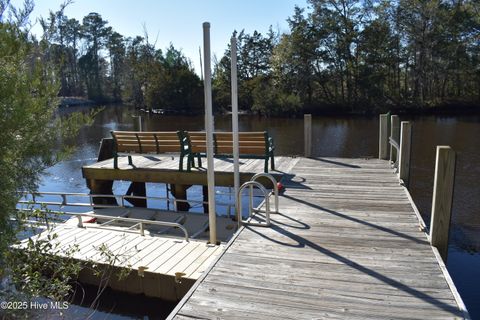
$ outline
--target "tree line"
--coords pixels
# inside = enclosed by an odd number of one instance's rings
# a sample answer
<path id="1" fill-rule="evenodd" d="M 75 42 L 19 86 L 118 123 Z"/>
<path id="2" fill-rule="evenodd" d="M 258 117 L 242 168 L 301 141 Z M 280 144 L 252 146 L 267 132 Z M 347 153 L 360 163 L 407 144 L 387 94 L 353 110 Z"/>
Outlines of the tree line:
<path id="1" fill-rule="evenodd" d="M 202 95 L 201 81 L 194 71 L 189 60 L 171 44 L 164 52 L 149 41 L 148 36 L 125 37 L 115 31 L 99 13 L 91 12 L 81 22 L 64 14 L 67 3 L 55 12 L 51 11 L 48 17 L 39 19 L 44 33 L 39 43 L 47 62 L 56 67 L 61 85 L 59 96 L 84 96 L 99 103 L 110 102 L 122 102 L 134 104 L 139 107 L 158 108 L 179 108 L 186 110 L 201 107 Z"/>
<path id="2" fill-rule="evenodd" d="M 264 114 L 280 114 L 324 110 L 351 112 L 380 111 L 398 108 L 428 108 L 445 105 L 478 105 L 480 101 L 480 3 L 476 1 L 402 0 L 390 1 L 322 0 L 309 0 L 307 9 L 295 7 L 293 15 L 288 19 L 289 31 L 282 34 L 274 34 L 271 30 L 265 37 L 255 31 L 252 35 L 238 34 L 240 106 Z M 215 79 L 217 99 L 226 104 L 230 58 L 230 50 L 225 55 L 216 66 Z"/>
<path id="3" fill-rule="evenodd" d="M 478 105 L 480 97 L 480 4 L 474 0 L 425 1 L 421 0 L 371 1 L 344 0 L 309 0 L 307 8 L 295 7 L 292 16 L 288 18 L 288 32 L 280 33 L 271 29 L 265 34 L 236 32 L 238 61 L 239 105 L 241 109 L 266 115 L 285 115 L 326 110 L 341 112 L 375 112 L 395 108 L 429 108 L 444 105 Z M 147 36 L 125 37 L 117 32 L 97 13 L 90 13 L 80 21 L 67 17 L 61 9 L 40 20 L 44 33 L 39 43 L 48 60 L 56 66 L 61 85 L 60 96 L 81 95 L 99 102 L 110 101 L 130 103 L 140 107 L 172 109 L 188 111 L 203 110 L 203 85 L 188 59 L 172 45 L 164 50 L 156 49 Z M 213 97 L 215 110 L 227 110 L 230 104 L 230 49 L 228 46 L 224 55 L 214 61 L 213 80 Z"/>

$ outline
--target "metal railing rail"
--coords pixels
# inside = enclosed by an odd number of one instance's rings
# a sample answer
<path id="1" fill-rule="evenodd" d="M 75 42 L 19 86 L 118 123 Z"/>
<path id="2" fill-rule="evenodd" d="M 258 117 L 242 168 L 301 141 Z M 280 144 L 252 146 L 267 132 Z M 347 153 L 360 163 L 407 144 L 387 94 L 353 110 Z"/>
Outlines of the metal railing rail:
<path id="1" fill-rule="evenodd" d="M 396 150 L 395 154 L 395 158 L 391 153 L 391 159 L 390 159 L 394 168 L 398 168 L 399 158 L 400 150 L 400 146 L 399 142 L 395 140 L 392 136 L 390 136 L 388 141 L 391 147 L 395 149 Z"/>
<path id="2" fill-rule="evenodd" d="M 20 192 L 20 194 L 29 195 L 33 198 L 30 200 L 19 200 L 18 204 L 32 204 L 47 205 L 63 207 L 67 206 L 78 207 L 112 208 L 130 208 L 132 207 L 125 204 L 125 200 L 133 199 L 152 200 L 160 200 L 174 203 L 174 209 L 177 210 L 177 202 L 189 202 L 199 204 L 208 204 L 208 201 L 195 200 L 179 199 L 164 197 L 141 196 L 129 195 L 101 194 L 74 193 L 62 192 Z M 116 200 L 120 200 L 120 204 L 115 205 L 113 204 L 94 204 L 94 198 L 112 198 Z M 59 196 L 62 198 L 62 202 L 52 201 L 37 201 L 38 196 Z M 67 197 L 83 197 L 88 198 L 88 202 L 69 202 Z M 233 208 L 236 205 L 231 203 L 219 202 L 218 205 Z"/>
<path id="3" fill-rule="evenodd" d="M 238 227 L 240 228 L 242 224 L 247 225 L 264 227 L 268 227 L 271 225 L 270 218 L 270 214 L 269 193 L 267 189 L 260 183 L 256 181 L 248 181 L 243 184 L 239 189 L 237 196 L 238 211 L 237 213 Z M 260 223 L 250 222 L 253 216 L 252 212 L 253 208 L 253 187 L 256 187 L 261 190 L 264 196 L 265 212 L 265 223 Z M 244 221 L 242 217 L 242 207 L 241 198 L 242 192 L 246 187 L 250 187 L 249 192 L 249 217 L 247 221 Z"/>
<path id="4" fill-rule="evenodd" d="M 108 215 L 104 215 L 88 213 L 79 213 L 63 211 L 49 211 L 46 213 L 61 214 L 72 216 L 77 218 L 78 222 L 77 227 L 81 228 L 85 228 L 87 223 L 82 220 L 82 217 L 86 217 L 100 219 L 108 219 L 108 221 L 94 226 L 97 228 L 108 229 L 104 227 L 115 221 L 128 222 L 135 224 L 126 229 L 131 230 L 138 226 L 139 232 L 141 236 L 145 236 L 145 230 L 144 225 L 152 225 L 172 227 L 178 228 L 183 231 L 185 240 L 189 242 L 189 235 L 187 230 L 184 226 L 179 223 L 173 222 L 150 220 L 134 218 L 122 217 L 118 216 L 114 217 Z"/>

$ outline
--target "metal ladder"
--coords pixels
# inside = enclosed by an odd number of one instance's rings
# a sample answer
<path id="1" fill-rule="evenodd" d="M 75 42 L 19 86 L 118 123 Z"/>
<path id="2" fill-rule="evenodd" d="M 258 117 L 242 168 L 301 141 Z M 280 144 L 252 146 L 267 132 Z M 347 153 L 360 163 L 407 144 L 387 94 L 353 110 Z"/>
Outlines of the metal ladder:
<path id="1" fill-rule="evenodd" d="M 245 225 L 264 227 L 271 227 L 270 214 L 270 197 L 271 193 L 260 183 L 257 180 L 262 177 L 266 177 L 272 182 L 273 186 L 274 201 L 275 205 L 275 211 L 272 213 L 279 213 L 278 188 L 277 182 L 275 178 L 270 174 L 266 173 L 258 173 L 252 177 L 250 181 L 244 183 L 239 189 L 237 195 L 237 215 L 238 227 Z M 242 191 L 249 186 L 249 216 L 247 220 L 243 220 L 242 215 L 242 204 L 241 199 Z M 264 196 L 264 201 L 259 207 L 253 208 L 253 191 L 254 187 L 255 187 L 261 190 Z M 253 212 L 259 213 L 257 212 L 265 213 L 265 223 L 256 222 L 252 222 Z M 265 210 L 260 209 L 263 203 L 265 206 Z"/>

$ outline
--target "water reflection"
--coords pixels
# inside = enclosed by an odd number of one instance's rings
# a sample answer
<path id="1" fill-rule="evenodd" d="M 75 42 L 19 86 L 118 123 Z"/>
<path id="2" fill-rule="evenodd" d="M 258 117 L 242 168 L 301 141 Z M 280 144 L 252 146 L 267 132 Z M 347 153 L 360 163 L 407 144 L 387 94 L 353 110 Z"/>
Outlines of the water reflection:
<path id="1" fill-rule="evenodd" d="M 450 256 L 448 265 L 461 294 L 465 300 L 473 318 L 480 317 L 480 306 L 474 303 L 478 298 L 478 288 L 480 284 L 480 270 L 478 266 L 480 245 L 480 185 L 478 181 L 480 177 L 480 148 L 477 140 L 480 135 L 480 116 L 462 117 L 429 117 L 413 117 L 413 134 L 411 180 L 411 193 L 426 222 L 429 223 L 431 206 L 436 145 L 450 145 L 457 153 L 457 167 L 453 208 Z M 91 127 L 82 129 L 77 142 L 77 150 L 70 159 L 60 163 L 48 171 L 49 175 L 44 177 L 40 190 L 45 191 L 61 190 L 75 192 L 88 192 L 80 171 L 83 165 L 95 162 L 100 139 L 110 136 L 110 130 L 130 130 L 134 128 L 134 119 L 135 111 L 126 107 L 114 106 L 105 108 L 97 117 Z M 376 157 L 378 153 L 378 118 L 348 117 L 313 117 L 313 127 L 314 155 L 329 157 Z M 240 131 L 259 131 L 268 130 L 275 141 L 277 155 L 303 155 L 303 119 L 266 119 L 261 117 L 243 115 L 238 118 Z M 204 130 L 204 116 L 193 117 L 146 114 L 144 118 L 144 130 L 170 131 L 175 130 Z M 215 116 L 215 129 L 221 131 L 231 131 L 231 116 Z M 152 187 L 155 194 L 165 194 L 166 190 L 161 187 Z M 196 190 L 190 196 L 201 199 L 201 191 Z M 120 191 L 126 188 L 126 184 L 119 183 L 116 187 Z M 473 263 L 477 268 L 470 268 Z"/>

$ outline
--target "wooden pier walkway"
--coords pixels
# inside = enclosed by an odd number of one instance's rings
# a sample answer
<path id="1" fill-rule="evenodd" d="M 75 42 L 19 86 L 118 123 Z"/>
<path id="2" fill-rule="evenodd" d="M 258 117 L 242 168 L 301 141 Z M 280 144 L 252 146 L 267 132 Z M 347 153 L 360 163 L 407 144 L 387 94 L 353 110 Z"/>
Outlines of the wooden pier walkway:
<path id="1" fill-rule="evenodd" d="M 272 215 L 272 228 L 244 226 L 229 243 L 226 249 L 195 284 L 170 315 L 169 319 L 400 319 L 445 319 L 468 318 L 468 314 L 444 266 L 432 249 L 424 232 L 420 230 L 414 207 L 405 188 L 399 184 L 399 180 L 387 161 L 372 159 L 301 158 L 291 170 L 292 174 L 284 183 L 286 191 L 280 198 L 280 214 Z"/>

